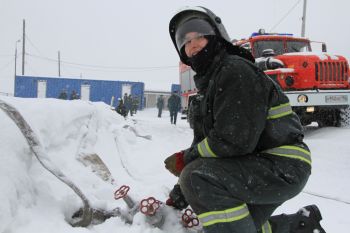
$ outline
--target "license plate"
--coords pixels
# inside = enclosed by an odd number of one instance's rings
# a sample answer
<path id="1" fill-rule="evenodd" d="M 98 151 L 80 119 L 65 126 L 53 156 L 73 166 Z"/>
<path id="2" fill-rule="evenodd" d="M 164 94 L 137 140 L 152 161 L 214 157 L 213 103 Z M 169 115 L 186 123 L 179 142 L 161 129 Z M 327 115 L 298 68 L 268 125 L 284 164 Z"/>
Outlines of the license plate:
<path id="1" fill-rule="evenodd" d="M 347 103 L 348 101 L 348 96 L 344 95 L 329 95 L 325 96 L 325 102 L 328 103 Z"/>

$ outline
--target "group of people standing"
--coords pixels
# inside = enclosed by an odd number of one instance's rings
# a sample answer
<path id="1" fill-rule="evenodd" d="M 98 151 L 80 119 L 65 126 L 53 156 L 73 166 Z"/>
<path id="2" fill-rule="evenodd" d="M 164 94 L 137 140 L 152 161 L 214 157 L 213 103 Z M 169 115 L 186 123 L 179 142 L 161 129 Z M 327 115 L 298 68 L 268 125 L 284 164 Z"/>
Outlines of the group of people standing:
<path id="1" fill-rule="evenodd" d="M 58 98 L 60 99 L 67 100 L 68 98 L 68 94 L 66 90 L 62 90 L 59 95 Z M 74 90 L 73 90 L 70 95 L 69 98 L 71 100 L 78 99 L 80 98 L 78 93 Z"/>
<path id="2" fill-rule="evenodd" d="M 116 109 L 117 113 L 125 117 L 129 115 L 129 112 L 131 117 L 132 115 L 137 113 L 137 110 L 139 106 L 139 97 L 135 96 L 133 96 L 130 94 L 125 93 L 123 97 L 123 99 L 119 99 L 118 105 Z"/>
<path id="3" fill-rule="evenodd" d="M 171 124 L 176 124 L 177 116 L 177 114 L 181 108 L 181 99 L 177 93 L 176 91 L 173 91 L 167 102 L 167 106 L 169 110 L 170 114 L 170 118 Z M 158 116 L 160 118 L 161 118 L 163 107 L 164 109 L 164 103 L 165 101 L 163 95 L 160 95 L 157 100 Z"/>

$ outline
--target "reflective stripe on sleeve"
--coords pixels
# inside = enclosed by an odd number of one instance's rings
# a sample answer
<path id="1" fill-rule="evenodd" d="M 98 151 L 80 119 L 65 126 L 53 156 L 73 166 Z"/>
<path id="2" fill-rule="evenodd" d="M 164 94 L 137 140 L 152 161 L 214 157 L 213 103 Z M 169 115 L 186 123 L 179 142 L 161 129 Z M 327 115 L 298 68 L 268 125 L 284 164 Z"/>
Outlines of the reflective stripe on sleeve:
<path id="1" fill-rule="evenodd" d="M 270 108 L 268 112 L 268 116 L 267 119 L 276 119 L 293 113 L 290 103 L 289 102 L 284 104 L 283 104 Z"/>
<path id="2" fill-rule="evenodd" d="M 262 226 L 262 233 L 272 233 L 272 229 L 271 226 L 268 221 Z"/>
<path id="3" fill-rule="evenodd" d="M 262 151 L 263 153 L 267 153 L 279 156 L 287 157 L 301 160 L 311 165 L 311 153 L 308 151 L 299 147 L 295 146 L 291 146 L 285 145 L 287 146 L 282 146 L 266 150 Z"/>
<path id="4" fill-rule="evenodd" d="M 209 226 L 218 223 L 224 223 L 236 221 L 240 220 L 248 216 L 249 216 L 249 212 L 248 208 L 246 204 L 243 204 L 243 205 L 233 208 L 221 211 L 215 211 L 203 213 L 199 215 L 198 216 L 203 226 Z"/>
<path id="5" fill-rule="evenodd" d="M 201 142 L 197 144 L 197 147 L 198 151 L 202 158 L 203 157 L 217 157 L 217 156 L 210 148 L 206 137 L 205 139 L 201 141 Z"/>

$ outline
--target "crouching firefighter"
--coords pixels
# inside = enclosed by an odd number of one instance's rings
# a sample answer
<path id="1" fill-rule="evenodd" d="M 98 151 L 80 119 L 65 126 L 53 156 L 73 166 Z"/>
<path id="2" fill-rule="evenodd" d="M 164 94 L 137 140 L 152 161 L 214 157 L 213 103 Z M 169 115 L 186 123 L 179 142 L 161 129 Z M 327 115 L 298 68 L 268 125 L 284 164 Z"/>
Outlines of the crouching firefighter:
<path id="1" fill-rule="evenodd" d="M 314 205 L 304 207 L 295 214 L 287 215 L 271 216 L 275 209 L 301 192 L 311 173 L 311 155 L 307 146 L 303 141 L 303 130 L 298 117 L 292 110 L 288 99 L 277 84 L 254 65 L 254 59 L 247 50 L 233 45 L 219 17 L 204 7 L 185 8 L 176 14 L 170 21 L 169 29 L 171 38 L 182 62 L 190 66 L 196 73 L 194 79 L 198 94 L 191 106 L 191 124 L 194 130 L 194 139 L 190 148 L 171 155 L 165 161 L 165 166 L 170 172 L 179 177 L 179 182 L 170 193 L 167 204 L 182 210 L 189 204 L 197 215 L 207 233 L 254 233 L 258 232 L 271 233 L 302 233 L 325 232 L 319 224 L 322 217 L 318 208 Z"/>

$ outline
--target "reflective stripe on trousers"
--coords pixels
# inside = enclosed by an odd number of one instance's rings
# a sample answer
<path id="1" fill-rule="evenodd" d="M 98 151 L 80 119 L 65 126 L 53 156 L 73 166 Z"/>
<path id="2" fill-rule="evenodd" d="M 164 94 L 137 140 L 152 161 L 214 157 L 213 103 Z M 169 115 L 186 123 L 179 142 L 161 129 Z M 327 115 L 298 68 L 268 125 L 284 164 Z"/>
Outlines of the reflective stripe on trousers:
<path id="1" fill-rule="evenodd" d="M 262 233 L 272 233 L 272 229 L 270 223 L 269 225 L 269 221 L 267 221 L 262 227 Z"/>
<path id="2" fill-rule="evenodd" d="M 244 204 L 237 207 L 232 208 L 220 211 L 212 211 L 200 214 L 198 217 L 204 227 L 212 225 L 218 223 L 225 223 L 237 221 L 242 219 L 250 215 L 248 208 L 246 204 Z"/>
<path id="3" fill-rule="evenodd" d="M 307 163 L 311 166 L 311 154 L 309 151 L 297 146 L 287 145 L 283 146 L 282 146 L 266 150 L 262 151 L 262 153 L 266 153 L 279 156 L 286 157 L 294 159 L 298 159 Z"/>

